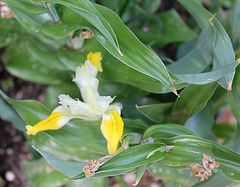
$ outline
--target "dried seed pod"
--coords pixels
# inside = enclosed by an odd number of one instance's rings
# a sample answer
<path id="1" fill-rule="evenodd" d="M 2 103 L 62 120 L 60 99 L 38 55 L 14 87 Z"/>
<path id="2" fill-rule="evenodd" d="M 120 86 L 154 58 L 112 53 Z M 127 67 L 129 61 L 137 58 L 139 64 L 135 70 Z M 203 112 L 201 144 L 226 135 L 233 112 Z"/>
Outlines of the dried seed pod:
<path id="1" fill-rule="evenodd" d="M 82 30 L 82 31 L 80 35 L 82 38 L 86 39 L 90 39 L 95 36 L 92 32 L 86 29 Z"/>

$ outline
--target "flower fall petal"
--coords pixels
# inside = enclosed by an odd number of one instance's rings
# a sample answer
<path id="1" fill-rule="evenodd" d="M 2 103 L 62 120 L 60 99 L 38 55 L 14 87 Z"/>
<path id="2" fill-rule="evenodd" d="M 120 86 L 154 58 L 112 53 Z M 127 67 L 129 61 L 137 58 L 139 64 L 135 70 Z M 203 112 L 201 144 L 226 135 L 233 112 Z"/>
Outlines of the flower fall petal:
<path id="1" fill-rule="evenodd" d="M 53 112 L 52 112 L 50 116 L 45 120 L 40 121 L 40 122 L 33 126 L 29 125 L 26 126 L 28 136 L 29 135 L 36 135 L 38 132 L 48 130 L 56 130 L 60 128 L 66 124 L 69 120 L 73 118 L 73 117 L 65 115 L 65 113 Z"/>
<path id="2" fill-rule="evenodd" d="M 103 118 L 101 126 L 101 131 L 108 143 L 107 145 L 108 151 L 110 155 L 117 151 L 118 145 L 119 142 L 121 137 L 122 137 L 124 124 L 122 119 L 119 113 L 115 111 L 109 111 L 103 114 Z"/>

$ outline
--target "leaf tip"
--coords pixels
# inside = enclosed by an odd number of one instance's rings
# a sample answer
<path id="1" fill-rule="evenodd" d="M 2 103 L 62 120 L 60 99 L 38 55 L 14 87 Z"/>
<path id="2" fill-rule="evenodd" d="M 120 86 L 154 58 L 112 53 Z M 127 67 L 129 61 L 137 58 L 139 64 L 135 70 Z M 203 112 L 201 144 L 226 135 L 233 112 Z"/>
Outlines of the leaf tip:
<path id="1" fill-rule="evenodd" d="M 123 56 L 123 55 L 119 48 L 117 50 L 120 55 Z"/>
<path id="2" fill-rule="evenodd" d="M 227 90 L 230 91 L 232 90 L 232 81 L 230 81 L 228 85 L 228 86 Z"/>
<path id="3" fill-rule="evenodd" d="M 173 93 L 178 97 L 180 97 L 180 96 L 177 92 L 175 88 L 174 89 Z"/>
<path id="4" fill-rule="evenodd" d="M 139 110 L 139 106 L 136 104 L 135 106 L 137 110 Z"/>
<path id="5" fill-rule="evenodd" d="M 216 16 L 216 12 L 209 20 L 210 25 L 213 26 L 212 19 Z"/>

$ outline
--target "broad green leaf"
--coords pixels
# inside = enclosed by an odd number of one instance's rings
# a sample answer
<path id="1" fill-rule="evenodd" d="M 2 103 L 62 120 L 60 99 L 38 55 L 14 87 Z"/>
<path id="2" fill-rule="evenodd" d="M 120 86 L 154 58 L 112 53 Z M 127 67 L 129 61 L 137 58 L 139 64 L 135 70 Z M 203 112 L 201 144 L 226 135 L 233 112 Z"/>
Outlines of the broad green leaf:
<path id="1" fill-rule="evenodd" d="M 80 98 L 80 93 L 79 89 L 76 84 L 70 83 L 72 84 L 65 83 L 67 84 L 62 84 L 58 86 L 50 86 L 46 89 L 45 94 L 44 102 L 46 106 L 52 110 L 59 105 L 59 101 L 58 97 L 60 94 L 64 94 L 69 95 L 73 98 Z"/>
<path id="2" fill-rule="evenodd" d="M 230 106 L 231 111 L 236 119 L 237 119 L 238 123 L 240 123 L 240 78 L 239 76 L 235 76 L 235 78 L 233 82 L 233 90 L 230 92 L 228 94 L 229 108 Z M 240 67 L 239 66 L 236 70 L 236 74 L 239 75 L 240 71 Z"/>
<path id="3" fill-rule="evenodd" d="M 229 104 L 231 111 L 236 119 L 238 123 L 237 128 L 236 138 L 234 148 L 237 152 L 240 152 L 240 147 L 239 143 L 240 139 L 239 134 L 240 136 L 240 97 L 240 90 L 239 86 L 240 84 L 240 80 L 239 76 L 236 76 L 233 83 L 233 90 L 228 94 L 228 98 Z M 239 74 L 240 70 L 240 68 L 237 68 L 236 73 Z"/>
<path id="4" fill-rule="evenodd" d="M 132 169 L 126 169 L 113 171 L 99 172 L 97 171 L 94 176 L 93 176 L 89 178 L 93 178 L 94 181 L 95 178 L 102 177 L 107 177 L 112 176 L 123 175 L 121 174 L 136 172 L 136 170 L 131 168 Z M 85 179 L 86 177 L 84 173 L 83 172 L 74 177 L 68 179 L 68 180 L 72 180 Z"/>
<path id="5" fill-rule="evenodd" d="M 142 134 L 148 127 L 148 125 L 141 120 L 140 119 L 132 120 L 127 119 L 123 119 L 124 123 L 124 133 L 128 133 L 135 132 L 140 133 Z"/>
<path id="6" fill-rule="evenodd" d="M 153 28 L 154 26 L 153 24 L 149 24 L 148 29 L 149 27 L 149 31 L 145 32 L 141 29 L 134 29 L 133 27 L 133 31 L 142 42 L 146 44 L 151 43 L 154 45 L 152 46 L 161 47 L 169 43 L 176 42 L 182 42 L 187 41 L 191 39 L 196 36 L 194 32 L 185 24 L 180 16 L 175 9 L 171 9 L 171 10 L 158 14 L 154 20 L 159 19 L 162 23 L 162 28 L 159 32 L 159 28 L 155 29 Z"/>
<path id="7" fill-rule="evenodd" d="M 212 84 L 202 85 L 191 85 L 183 90 L 181 93 L 179 98 L 177 98 L 176 102 L 175 102 L 172 114 L 172 116 L 171 120 L 176 122 L 180 124 L 184 124 L 186 120 L 203 109 L 203 108 L 207 103 L 208 101 L 212 96 L 218 84 L 214 83 L 210 83 Z"/>
<path id="8" fill-rule="evenodd" d="M 26 160 L 22 161 L 21 166 L 21 170 L 22 168 L 25 177 L 31 187 L 46 187 L 44 186 L 59 187 L 57 186 L 63 185 L 67 183 L 64 179 L 66 179 L 66 176 L 56 170 L 52 167 L 43 159 L 38 159 L 40 160 L 32 160 L 30 161 Z"/>
<path id="9" fill-rule="evenodd" d="M 8 121 L 9 121 L 14 124 L 17 129 L 21 131 L 25 131 L 25 126 L 27 125 L 25 121 L 21 118 L 14 108 L 7 102 L 8 97 L 0 90 L 0 115 L 1 119 Z"/>
<path id="10" fill-rule="evenodd" d="M 200 137 L 205 138 L 209 138 L 207 137 L 211 136 L 211 131 L 214 121 L 214 112 L 212 104 L 212 102 L 208 102 L 206 106 L 199 112 L 191 117 L 185 124 L 184 126 L 189 129 L 191 130 L 200 136 Z"/>
<path id="11" fill-rule="evenodd" d="M 75 71 L 77 67 L 83 65 L 85 61 L 87 58 L 87 52 L 82 52 L 63 47 L 59 51 L 58 49 L 57 55 L 61 62 L 70 70 Z M 94 50 L 93 52 L 95 52 Z"/>
<path id="12" fill-rule="evenodd" d="M 149 137 L 156 138 L 170 138 L 181 135 L 189 135 L 198 136 L 195 133 L 181 125 L 173 124 L 160 124 L 158 125 L 154 125 L 148 128 L 144 133 L 143 138 L 145 139 Z"/>
<path id="13" fill-rule="evenodd" d="M 197 182 L 197 177 L 195 177 L 191 174 L 190 170 L 184 170 L 174 169 L 163 165 L 158 162 L 155 163 L 150 165 L 150 167 L 148 167 L 148 169 L 152 175 L 156 178 L 163 180 L 169 180 L 174 181 L 181 184 L 182 185 L 187 186 L 191 186 Z"/>
<path id="14" fill-rule="evenodd" d="M 60 84 L 63 80 L 63 78 L 68 74 L 63 72 L 57 71 L 53 68 L 47 67 L 48 66 L 42 64 L 39 60 L 33 57 L 29 50 L 26 50 L 24 43 L 20 43 L 18 42 L 13 45 L 9 46 L 2 56 L 2 59 L 6 66 L 6 69 L 13 75 L 24 80 L 42 84 L 49 84 L 53 85 Z"/>
<path id="15" fill-rule="evenodd" d="M 216 134 L 217 138 L 220 138 L 224 140 L 225 141 L 229 140 L 230 138 L 234 136 L 235 132 L 236 132 L 237 126 L 236 124 L 214 124 L 212 130 L 215 136 Z"/>
<path id="16" fill-rule="evenodd" d="M 20 35 L 22 31 L 21 32 L 20 26 L 16 20 L 12 19 L 8 19 L 0 18 L 0 47 L 3 47 L 8 45 L 17 40 L 18 36 L 19 35 Z"/>
<path id="17" fill-rule="evenodd" d="M 32 147 L 37 151 L 47 160 L 49 164 L 55 168 L 55 169 L 59 171 L 65 175 L 69 177 L 72 177 L 78 174 L 80 170 L 81 171 L 82 171 L 84 166 L 88 164 L 87 162 L 77 162 L 65 161 L 54 157 L 39 149 L 35 147 Z"/>
<path id="18" fill-rule="evenodd" d="M 47 21 L 51 20 L 50 16 L 46 13 L 45 14 L 35 15 L 23 12 L 15 8 L 11 7 L 10 7 L 16 17 L 16 18 L 21 25 L 26 29 L 29 30 L 34 33 L 35 32 L 39 32 L 40 27 Z"/>
<path id="19" fill-rule="evenodd" d="M 216 40 L 214 48 L 213 70 L 215 70 L 221 67 L 231 64 L 235 61 L 235 56 L 231 41 L 228 35 L 223 27 L 220 23 L 216 18 L 213 18 L 212 22 L 213 26 L 216 31 Z M 208 24 L 207 21 L 212 15 L 204 8 L 200 5 L 194 0 L 179 0 L 180 3 L 189 11 L 199 24 L 201 28 L 202 29 L 206 28 Z M 230 71 L 222 78 L 218 81 L 220 85 L 226 89 L 230 90 L 231 88 L 231 82 L 233 79 L 235 73 L 234 69 Z"/>
<path id="20" fill-rule="evenodd" d="M 61 63 L 61 62 L 57 56 L 57 51 L 51 46 L 37 39 L 33 39 L 30 41 L 26 41 L 25 44 L 25 50 L 28 50 L 30 54 L 39 60 L 43 65 L 56 70 L 58 71 L 61 70 L 68 70 L 65 65 Z"/>
<path id="21" fill-rule="evenodd" d="M 160 160 L 166 157 L 166 148 L 164 144 L 160 143 L 146 143 L 148 144 L 143 144 L 131 147 L 121 152 L 109 160 L 101 166 L 99 168 L 94 176 L 94 177 L 101 176 L 106 176 L 117 175 L 125 173 L 129 171 L 131 171 L 135 168 L 142 165 L 148 164 L 148 163 Z M 81 179 L 85 178 L 85 174 L 83 172 L 78 175 L 70 179 L 72 180 Z M 160 148 L 162 148 L 163 153 L 160 151 L 155 151 Z M 151 153 L 153 153 L 148 159 L 147 156 Z"/>
<path id="22" fill-rule="evenodd" d="M 20 0 L 16 1 L 12 0 L 5 0 L 4 2 L 8 4 L 8 6 L 18 9 L 20 11 L 25 12 L 31 14 L 42 14 L 48 12 L 48 9 L 41 7 L 36 3 L 31 2 L 33 1 L 27 0 Z"/>
<path id="23" fill-rule="evenodd" d="M 162 151 L 164 152 L 157 151 L 152 155 L 147 158 L 148 155 L 153 151 L 161 147 L 164 149 L 165 145 L 160 143 L 146 143 L 148 144 L 143 144 L 131 147 L 126 150 L 121 152 L 117 155 L 108 161 L 97 170 L 100 171 L 110 171 L 126 169 L 130 168 L 134 168 L 145 164 L 163 159 L 166 155 L 166 151 L 164 150 Z"/>
<path id="24" fill-rule="evenodd" d="M 213 49 L 216 37 L 215 29 L 210 25 L 202 31 L 199 37 L 197 44 L 190 52 L 180 59 L 176 61 L 176 62 L 169 65 L 167 67 L 172 73 L 177 74 L 188 74 L 199 73 L 206 69 L 210 63 L 212 58 Z"/>
<path id="25" fill-rule="evenodd" d="M 45 106 L 41 103 L 35 100 L 13 100 L 9 98 L 7 100 L 10 104 L 14 106 L 14 107 L 27 124 L 34 125 L 40 121 L 46 119 L 50 114 L 50 110 Z"/>
<path id="26" fill-rule="evenodd" d="M 182 44 L 178 47 L 177 53 L 177 57 L 178 61 L 180 59 L 192 51 L 192 49 L 194 49 L 198 43 L 199 39 L 200 38 L 194 38 Z"/>
<path id="27" fill-rule="evenodd" d="M 210 187 L 208 186 L 215 187 L 224 186 L 228 186 L 232 183 L 234 182 L 232 181 L 225 176 L 220 172 L 217 173 L 209 178 L 209 179 L 202 182 L 197 183 L 194 185 L 192 186 L 195 187 Z"/>
<path id="28" fill-rule="evenodd" d="M 162 123 L 167 122 L 167 118 L 171 113 L 173 107 L 173 103 L 159 103 L 161 104 L 156 104 L 148 105 L 138 106 L 137 108 L 140 112 L 151 120 L 157 123 Z"/>
<path id="29" fill-rule="evenodd" d="M 92 3 L 86 0 L 82 1 L 58 0 L 56 0 L 52 2 L 58 3 L 64 5 L 68 7 L 80 15 L 96 28 L 96 29 L 100 31 L 103 36 L 110 42 L 111 46 L 115 48 L 115 51 L 119 50 L 119 46 L 117 38 L 115 33 L 113 29 L 109 23 L 102 15 L 92 4 Z M 40 1 L 38 0 L 34 0 L 38 2 Z"/>
<path id="30" fill-rule="evenodd" d="M 168 139 L 156 139 L 155 142 L 159 142 L 164 143 L 167 145 L 176 146 L 167 153 L 167 157 L 159 162 L 163 164 L 169 166 L 186 166 L 192 163 L 201 163 L 203 155 L 204 154 L 213 158 L 217 161 L 220 165 L 219 169 L 230 179 L 240 181 L 240 155 L 227 147 L 223 145 L 207 140 L 194 136 L 184 135 L 186 136 L 178 136 Z"/>
<path id="31" fill-rule="evenodd" d="M 202 85 L 211 83 L 220 79 L 224 76 L 229 72 L 233 72 L 235 68 L 239 65 L 239 62 L 237 61 L 233 62 L 232 63 L 219 68 L 217 68 L 209 72 L 193 74 L 174 74 L 177 78 L 187 83 L 192 84 L 197 84 Z"/>
<path id="32" fill-rule="evenodd" d="M 68 11 L 65 13 L 72 14 L 71 19 L 63 17 L 63 22 L 67 24 L 67 23 L 76 24 L 76 28 L 74 30 L 78 29 L 83 28 L 90 30 L 94 33 L 96 38 L 106 50 L 112 54 L 116 58 L 130 67 L 160 82 L 165 85 L 168 89 L 173 91 L 174 89 L 173 85 L 169 76 L 166 68 L 162 62 L 157 55 L 146 47 L 141 43 L 139 41 L 133 34 L 122 22 L 118 16 L 113 12 L 99 5 L 95 5 L 99 12 L 106 18 L 108 22 L 112 27 L 118 39 L 121 52 L 122 52 L 123 56 L 120 55 L 112 45 L 110 45 L 109 41 L 105 38 L 88 22 L 77 15 L 77 16 L 72 13 Z M 139 50 L 134 50 L 137 48 Z M 68 15 L 64 15 L 65 17 Z M 127 40 L 124 38 L 128 38 Z"/>
<path id="33" fill-rule="evenodd" d="M 231 27 L 231 31 L 233 38 L 234 36 L 237 37 L 239 35 L 240 31 L 240 20 L 238 19 L 240 15 L 240 2 L 236 0 L 234 3 L 233 10 L 231 12 L 230 23 Z"/>
<path id="34" fill-rule="evenodd" d="M 99 4 L 103 4 L 102 5 L 109 8 L 115 12 L 121 17 L 121 14 L 122 16 L 124 10 L 127 6 L 128 2 L 128 0 L 115 0 L 111 1 L 107 0 L 100 0 L 101 3 Z"/>

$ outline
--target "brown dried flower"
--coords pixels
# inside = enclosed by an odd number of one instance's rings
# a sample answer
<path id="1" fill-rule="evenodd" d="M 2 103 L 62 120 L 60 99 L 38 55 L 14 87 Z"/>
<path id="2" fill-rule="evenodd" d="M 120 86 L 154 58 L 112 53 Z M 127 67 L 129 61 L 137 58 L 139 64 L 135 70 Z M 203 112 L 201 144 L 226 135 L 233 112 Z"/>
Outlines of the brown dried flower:
<path id="1" fill-rule="evenodd" d="M 90 39 L 95 36 L 92 32 L 86 29 L 82 30 L 82 31 L 80 36 L 85 39 Z"/>
<path id="2" fill-rule="evenodd" d="M 12 19 L 14 16 L 13 12 L 12 12 L 5 2 L 4 2 L 0 0 L 0 7 L 1 17 L 3 18 L 7 18 Z"/>
<path id="3" fill-rule="evenodd" d="M 199 182 L 205 180 L 203 179 L 208 179 L 208 177 L 212 175 L 212 171 L 214 168 L 218 168 L 219 167 L 219 163 L 217 163 L 213 158 L 206 156 L 208 155 L 203 154 L 202 165 L 196 163 L 190 164 L 191 169 L 190 169 L 193 174 L 194 175 L 198 177 L 200 177 Z"/>

